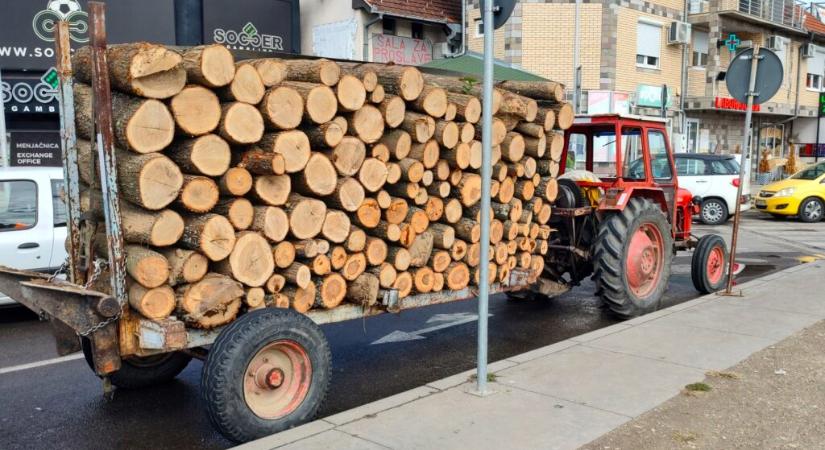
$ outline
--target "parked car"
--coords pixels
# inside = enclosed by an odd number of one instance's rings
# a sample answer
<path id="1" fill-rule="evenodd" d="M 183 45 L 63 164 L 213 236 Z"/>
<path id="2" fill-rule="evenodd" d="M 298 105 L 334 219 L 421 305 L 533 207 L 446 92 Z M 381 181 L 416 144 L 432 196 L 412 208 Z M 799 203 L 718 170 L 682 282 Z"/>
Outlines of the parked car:
<path id="1" fill-rule="evenodd" d="M 796 173 L 787 179 L 769 184 L 763 187 L 757 195 L 755 202 L 756 208 L 761 211 L 777 217 L 796 216 L 803 222 L 816 222 L 822 220 L 825 215 L 825 162 L 820 162 Z"/>
<path id="2" fill-rule="evenodd" d="M 1 168 L 0 173 L 0 265 L 21 269 L 31 269 L 41 271 L 54 271 L 66 260 L 65 240 L 67 235 L 65 206 L 60 196 L 63 184 L 63 173 L 61 168 Z M 0 305 L 14 304 L 13 300 L 0 293 Z"/>
<path id="3" fill-rule="evenodd" d="M 683 153 L 674 155 L 677 173 L 680 187 L 687 189 L 693 196 L 702 198 L 701 208 L 698 217 L 704 223 L 710 225 L 717 225 L 726 222 L 735 210 L 739 180 L 739 164 L 737 159 L 738 155 L 721 155 Z M 742 212 L 750 208 L 750 194 L 743 194 L 740 200 Z"/>

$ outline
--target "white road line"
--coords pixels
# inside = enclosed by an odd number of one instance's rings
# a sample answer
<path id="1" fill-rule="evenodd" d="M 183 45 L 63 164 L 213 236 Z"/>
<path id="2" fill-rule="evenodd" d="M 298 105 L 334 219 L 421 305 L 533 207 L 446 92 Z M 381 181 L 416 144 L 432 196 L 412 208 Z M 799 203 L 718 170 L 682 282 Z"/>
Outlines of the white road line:
<path id="1" fill-rule="evenodd" d="M 66 356 L 19 365 L 2 368 L 0 368 L 0 375 L 45 366 L 81 359 L 84 357 L 82 353 L 74 353 Z"/>

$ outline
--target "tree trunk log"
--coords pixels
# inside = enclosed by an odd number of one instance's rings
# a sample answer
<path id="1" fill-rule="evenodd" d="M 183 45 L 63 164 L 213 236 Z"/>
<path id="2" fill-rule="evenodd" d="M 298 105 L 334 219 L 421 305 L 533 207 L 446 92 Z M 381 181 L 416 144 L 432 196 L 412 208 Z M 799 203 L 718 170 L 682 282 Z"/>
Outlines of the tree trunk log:
<path id="1" fill-rule="evenodd" d="M 245 103 L 237 102 L 222 104 L 222 113 L 220 123 L 218 129 L 220 135 L 229 142 L 233 144 L 240 145 L 252 144 L 258 142 L 262 138 L 264 131 L 264 123 L 262 115 L 255 107 Z"/>
<path id="2" fill-rule="evenodd" d="M 296 173 L 304 170 L 311 156 L 310 143 L 306 134 L 299 130 L 290 130 L 274 133 L 268 133 L 263 135 L 257 145 L 265 151 L 283 155 L 285 163 L 285 169 L 287 173 Z"/>
<path id="3" fill-rule="evenodd" d="M 222 138 L 213 134 L 205 134 L 205 135 L 182 141 L 168 148 L 166 153 L 180 168 L 185 173 L 217 177 L 223 175 L 229 168 L 231 157 L 230 147 Z"/>
<path id="4" fill-rule="evenodd" d="M 150 210 L 158 210 L 164 208 L 177 198 L 183 183 L 183 176 L 178 167 L 168 158 L 158 153 L 136 154 L 120 150 L 117 154 L 117 171 L 121 196 L 135 204 Z"/>
<path id="5" fill-rule="evenodd" d="M 235 244 L 235 232 L 230 222 L 225 217 L 215 214 L 184 216 L 185 229 L 179 243 L 184 247 L 193 250 L 199 250 L 212 261 L 219 261 L 229 256 Z"/>
<path id="6" fill-rule="evenodd" d="M 263 98 L 265 91 L 265 86 L 256 68 L 249 64 L 242 62 L 236 65 L 235 74 L 231 83 L 224 87 L 217 89 L 218 95 L 223 101 L 230 102 L 234 101 L 246 103 L 252 105 L 257 105 Z"/>
<path id="7" fill-rule="evenodd" d="M 349 284 L 347 287 L 346 297 L 354 303 L 365 306 L 371 306 L 377 303 L 380 284 L 379 277 L 369 273 L 363 273 Z"/>
<path id="8" fill-rule="evenodd" d="M 216 44 L 188 48 L 182 54 L 183 58 L 182 65 L 186 72 L 188 80 L 211 88 L 216 88 L 228 85 L 233 80 L 235 73 L 235 64 L 233 55 L 227 48 L 222 45 Z"/>
<path id="9" fill-rule="evenodd" d="M 112 87 L 123 92 L 147 98 L 164 99 L 174 96 L 182 90 L 186 82 L 186 72 L 181 65 L 182 59 L 179 54 L 159 45 L 140 42 L 135 43 L 112 45 L 107 48 L 106 55 L 109 76 Z M 92 76 L 92 70 L 91 47 L 86 46 L 77 49 L 73 57 L 72 66 L 75 78 L 79 81 L 91 84 Z"/>
<path id="10" fill-rule="evenodd" d="M 209 261 L 205 256 L 195 251 L 176 248 L 168 248 L 161 252 L 167 260 L 169 265 L 169 271 L 168 284 L 171 286 L 187 283 L 193 283 L 202 279 L 207 273 Z"/>
<path id="11" fill-rule="evenodd" d="M 290 80 L 304 81 L 323 84 L 327 86 L 334 86 L 338 83 L 341 73 L 340 68 L 337 63 L 324 59 L 311 60 L 293 59 L 282 61 L 287 67 L 287 79 Z"/>
<path id="12" fill-rule="evenodd" d="M 246 169 L 240 168 L 229 168 L 220 178 L 218 181 L 219 190 L 223 195 L 244 196 L 252 189 L 253 179 L 250 173 Z"/>
<path id="13" fill-rule="evenodd" d="M 275 267 L 272 251 L 268 242 L 261 234 L 251 231 L 239 232 L 234 247 L 229 257 L 215 266 L 216 271 L 228 275 L 250 287 L 258 287 L 263 286 L 272 274 Z"/>

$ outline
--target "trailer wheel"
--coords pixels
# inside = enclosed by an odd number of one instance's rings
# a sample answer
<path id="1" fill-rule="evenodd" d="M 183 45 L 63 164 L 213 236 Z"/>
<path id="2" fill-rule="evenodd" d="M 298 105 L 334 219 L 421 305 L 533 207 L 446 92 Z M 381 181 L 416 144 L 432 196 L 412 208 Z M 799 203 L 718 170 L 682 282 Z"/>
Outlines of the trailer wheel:
<path id="1" fill-rule="evenodd" d="M 600 224 L 593 252 L 594 274 L 597 290 L 607 305 L 615 314 L 626 318 L 638 316 L 658 309 L 668 284 L 673 248 L 671 229 L 661 209 L 649 200 L 644 198 L 632 198 L 622 212 L 608 216 Z"/>
<path id="2" fill-rule="evenodd" d="M 319 327 L 307 317 L 292 310 L 268 308 L 248 313 L 231 323 L 220 333 L 210 351 L 204 366 L 201 387 L 211 422 L 226 438 L 239 443 L 249 441 L 297 426 L 313 418 L 326 396 L 330 380 L 331 358 L 328 343 Z"/>
<path id="3" fill-rule="evenodd" d="M 725 242 L 720 236 L 713 234 L 702 236 L 699 240 L 692 257 L 691 264 L 691 276 L 693 284 L 696 290 L 703 294 L 707 294 L 718 291 L 725 285 L 726 279 L 725 275 L 727 270 L 728 254 Z"/>
<path id="4" fill-rule="evenodd" d="M 192 358 L 186 354 L 178 351 L 145 357 L 126 357 L 122 359 L 121 368 L 108 376 L 113 385 L 122 389 L 138 389 L 158 385 L 171 381 L 186 368 Z M 95 370 L 90 340 L 86 338 L 81 338 L 81 346 L 86 362 L 93 371 Z"/>

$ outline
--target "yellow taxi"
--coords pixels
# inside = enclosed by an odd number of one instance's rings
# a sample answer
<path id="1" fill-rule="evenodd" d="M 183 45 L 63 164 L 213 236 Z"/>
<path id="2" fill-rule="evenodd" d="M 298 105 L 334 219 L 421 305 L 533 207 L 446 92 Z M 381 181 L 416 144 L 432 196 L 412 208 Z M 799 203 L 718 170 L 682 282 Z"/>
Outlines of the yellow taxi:
<path id="1" fill-rule="evenodd" d="M 782 216 L 798 216 L 802 222 L 816 222 L 821 220 L 825 214 L 825 162 L 821 162 L 805 169 L 784 180 L 769 184 L 763 187 L 755 198 L 755 205 L 757 209 L 777 217 Z"/>

